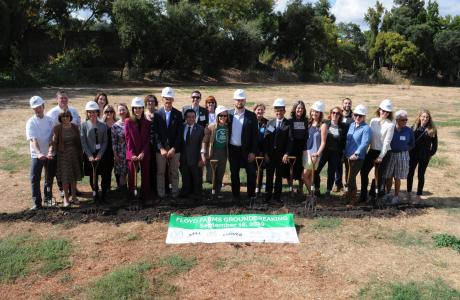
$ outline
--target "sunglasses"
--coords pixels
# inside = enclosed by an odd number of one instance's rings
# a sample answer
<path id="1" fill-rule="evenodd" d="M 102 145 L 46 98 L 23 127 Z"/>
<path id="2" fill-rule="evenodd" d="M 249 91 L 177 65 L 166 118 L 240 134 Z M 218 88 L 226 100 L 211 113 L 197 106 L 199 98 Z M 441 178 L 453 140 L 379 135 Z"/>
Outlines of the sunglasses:
<path id="1" fill-rule="evenodd" d="M 409 120 L 407 119 L 399 119 L 399 121 L 406 122 Z"/>
<path id="2" fill-rule="evenodd" d="M 214 105 L 217 103 L 214 102 L 208 102 L 208 105 L 212 105 L 210 104 Z"/>
<path id="3" fill-rule="evenodd" d="M 72 116 L 68 115 L 65 115 L 61 116 L 61 118 L 69 118 Z"/>
<path id="4" fill-rule="evenodd" d="M 105 111 L 105 114 L 114 113 L 114 111 Z"/>
<path id="5" fill-rule="evenodd" d="M 199 99 L 202 97 L 198 96 L 193 96 L 190 98 L 195 99 Z"/>
<path id="6" fill-rule="evenodd" d="M 353 115 L 357 118 L 365 117 L 363 116 L 365 115 L 355 114 Z"/>
<path id="7" fill-rule="evenodd" d="M 340 115 L 340 112 L 333 111 L 331 114 L 334 115 Z"/>
<path id="8" fill-rule="evenodd" d="M 221 118 L 225 118 L 229 116 L 227 115 L 220 115 L 217 117 Z"/>

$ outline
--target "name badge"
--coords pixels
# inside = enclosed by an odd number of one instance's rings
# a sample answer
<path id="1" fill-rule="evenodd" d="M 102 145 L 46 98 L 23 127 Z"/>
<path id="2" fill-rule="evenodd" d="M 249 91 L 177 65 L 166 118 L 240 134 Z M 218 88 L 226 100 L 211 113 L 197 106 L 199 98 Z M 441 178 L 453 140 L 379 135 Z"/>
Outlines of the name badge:
<path id="1" fill-rule="evenodd" d="M 96 150 L 100 150 L 101 149 L 101 145 L 100 144 L 96 144 L 95 147 Z"/>
<path id="2" fill-rule="evenodd" d="M 403 141 L 407 140 L 406 139 L 406 137 L 404 136 L 400 136 L 400 140 Z"/>
<path id="3" fill-rule="evenodd" d="M 294 122 L 294 130 L 303 130 L 305 129 L 305 125 L 304 122 Z"/>
<path id="4" fill-rule="evenodd" d="M 205 121 L 205 119 L 206 119 L 204 115 L 201 115 L 199 119 L 201 120 L 199 121 Z"/>
<path id="5" fill-rule="evenodd" d="M 271 124 L 268 128 L 267 126 L 267 130 L 270 132 L 274 132 L 275 129 Z"/>

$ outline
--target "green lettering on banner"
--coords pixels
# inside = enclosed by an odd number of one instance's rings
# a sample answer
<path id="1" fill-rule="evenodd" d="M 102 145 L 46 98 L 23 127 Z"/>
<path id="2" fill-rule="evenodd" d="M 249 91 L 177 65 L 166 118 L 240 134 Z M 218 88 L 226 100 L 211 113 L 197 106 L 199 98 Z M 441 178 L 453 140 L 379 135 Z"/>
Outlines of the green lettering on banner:
<path id="1" fill-rule="evenodd" d="M 214 229 L 237 228 L 271 228 L 290 227 L 294 227 L 294 214 L 264 215 L 266 214 L 252 214 L 230 215 L 214 215 L 190 217 L 186 217 L 174 214 L 170 214 L 170 218 L 169 227 L 173 227 L 187 229 Z"/>

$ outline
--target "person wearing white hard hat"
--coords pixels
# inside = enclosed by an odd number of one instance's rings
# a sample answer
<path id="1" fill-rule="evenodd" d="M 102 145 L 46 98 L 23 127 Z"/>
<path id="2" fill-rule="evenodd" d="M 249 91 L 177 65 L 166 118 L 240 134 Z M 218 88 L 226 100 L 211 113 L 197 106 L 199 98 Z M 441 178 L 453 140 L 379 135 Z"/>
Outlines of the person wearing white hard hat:
<path id="1" fill-rule="evenodd" d="M 58 91 L 56 94 L 57 105 L 47 112 L 46 115 L 52 118 L 56 126 L 59 124 L 58 118 L 59 114 L 63 111 L 69 111 L 73 117 L 71 122 L 79 127 L 81 126 L 81 121 L 80 116 L 77 110 L 73 107 L 69 106 L 69 99 L 67 93 L 64 91 Z M 56 176 L 57 158 L 55 157 L 47 163 L 48 167 L 48 174 L 51 178 L 50 185 L 51 187 L 53 184 L 52 179 Z M 57 180 L 58 185 L 60 190 L 61 198 L 64 198 L 64 192 L 62 188 L 62 183 Z M 79 195 L 78 188 L 76 194 Z"/>
<path id="2" fill-rule="evenodd" d="M 303 156 L 303 152 L 308 136 L 308 123 L 307 112 L 306 107 L 304 101 L 299 100 L 294 103 L 290 115 L 291 116 L 290 123 L 292 128 L 293 136 L 293 146 L 290 155 L 297 157 L 293 169 L 293 176 L 292 180 L 298 180 L 299 184 L 297 191 L 299 195 L 303 195 L 303 172 L 304 170 L 302 158 Z"/>
<path id="3" fill-rule="evenodd" d="M 360 104 L 356 106 L 353 112 L 354 114 L 354 123 L 351 124 L 348 131 L 345 149 L 345 155 L 349 168 L 346 179 L 348 190 L 346 197 L 347 204 L 353 206 L 358 202 L 356 195 L 357 193 L 356 176 L 361 170 L 372 135 L 370 127 L 366 124 L 365 119 L 368 112 L 366 107 Z"/>
<path id="4" fill-rule="evenodd" d="M 187 105 L 182 108 L 182 113 L 185 120 L 185 113 L 188 109 L 192 109 L 195 111 L 196 117 L 196 123 L 199 124 L 205 128 L 208 124 L 209 122 L 209 118 L 208 113 L 209 113 L 205 107 L 200 106 L 201 96 L 202 98 L 201 92 L 197 90 L 196 90 L 192 92 L 191 97 L 191 105 Z"/>
<path id="5" fill-rule="evenodd" d="M 150 145 L 151 123 L 150 121 L 146 119 L 144 112 L 144 100 L 140 97 L 136 97 L 132 99 L 131 106 L 131 118 L 126 119 L 125 124 L 126 156 L 128 163 L 128 196 L 129 200 L 134 200 L 135 192 L 135 180 L 136 172 L 140 167 L 141 181 L 141 200 L 140 205 L 142 206 L 149 197 L 150 195 L 150 154 Z"/>
<path id="6" fill-rule="evenodd" d="M 258 125 L 258 137 L 257 150 L 256 157 L 264 157 L 264 137 L 267 124 L 268 120 L 264 117 L 266 106 L 262 103 L 256 103 L 253 108 L 253 112 L 256 114 Z M 258 169 L 259 173 L 258 175 L 259 180 L 256 183 L 258 191 L 261 191 L 263 186 L 263 177 L 264 169 L 266 169 L 266 164 L 264 161 Z"/>
<path id="7" fill-rule="evenodd" d="M 97 103 L 93 101 L 89 101 L 85 106 L 86 116 L 86 121 L 81 124 L 80 137 L 84 155 L 84 174 L 89 177 L 90 184 L 93 191 L 93 201 L 97 204 L 99 204 L 101 200 L 105 202 L 106 191 L 104 189 L 102 200 L 99 196 L 98 175 L 103 175 L 104 167 L 101 163 L 101 160 L 107 148 L 108 143 L 107 130 L 107 125 L 104 123 L 98 120 L 99 111 L 99 107 Z M 93 178 L 93 164 L 96 168 L 96 179 Z"/>
<path id="8" fill-rule="evenodd" d="M 265 161 L 267 165 L 266 186 L 266 191 L 265 200 L 268 202 L 272 200 L 272 192 L 274 201 L 281 202 L 282 183 L 282 178 L 286 176 L 287 170 L 288 158 L 289 154 L 292 150 L 292 146 L 293 138 L 290 123 L 285 117 L 285 101 L 281 98 L 276 98 L 273 104 L 275 114 L 275 118 L 269 121 L 266 128 L 264 136 L 264 147 Z M 273 183 L 275 172 L 276 173 L 275 186 Z"/>
<path id="9" fill-rule="evenodd" d="M 368 199 L 368 192 L 369 174 L 376 163 L 379 169 L 379 176 L 378 180 L 379 184 L 377 188 L 379 192 L 378 195 L 375 195 L 375 180 L 373 180 L 370 189 L 370 194 L 373 198 L 378 197 L 383 195 L 383 187 L 384 185 L 382 176 L 384 172 L 385 166 L 388 160 L 388 152 L 391 148 L 390 144 L 393 136 L 395 126 L 393 122 L 393 109 L 392 100 L 386 99 L 380 103 L 379 107 L 376 111 L 376 117 L 372 119 L 369 124 L 372 132 L 372 137 L 369 151 L 366 155 L 360 175 L 361 179 L 361 188 L 360 201 L 365 203 Z"/>
<path id="10" fill-rule="evenodd" d="M 49 151 L 49 155 L 57 154 L 56 157 L 57 164 L 56 175 L 59 181 L 63 184 L 64 198 L 64 207 L 69 206 L 71 202 L 78 205 L 78 200 L 76 197 L 76 183 L 82 179 L 83 175 L 81 156 L 82 154 L 82 148 L 79 129 L 77 125 L 71 123 L 72 119 L 72 114 L 68 111 L 62 111 L 58 117 L 59 125 L 54 126 L 53 133 L 52 143 Z M 69 198 L 71 194 L 72 199 Z"/>
<path id="11" fill-rule="evenodd" d="M 235 104 L 235 109 L 229 110 L 230 120 L 229 159 L 231 175 L 232 191 L 233 200 L 241 203 L 240 192 L 240 178 L 239 173 L 241 168 L 246 168 L 247 188 L 247 195 L 249 199 L 255 197 L 256 175 L 255 156 L 257 152 L 258 124 L 256 115 L 252 112 L 245 109 L 246 99 L 246 95 L 245 91 L 241 89 L 236 89 L 233 96 Z"/>
<path id="12" fill-rule="evenodd" d="M 214 197 L 218 197 L 222 186 L 223 178 L 225 173 L 228 154 L 229 126 L 228 110 L 225 106 L 219 105 L 215 111 L 217 119 L 216 123 L 209 124 L 205 132 L 205 136 L 203 140 L 201 152 L 202 160 L 208 162 L 211 160 L 217 160 L 217 164 L 215 170 L 215 180 L 213 188 L 216 192 Z"/>
<path id="13" fill-rule="evenodd" d="M 313 170 L 317 169 L 322 153 L 325 148 L 327 136 L 327 126 L 323 123 L 325 108 L 325 104 L 321 101 L 315 101 L 311 107 L 309 115 L 310 116 L 308 124 L 308 139 L 307 139 L 303 154 L 304 170 L 304 181 L 309 193 L 311 193 L 311 188 L 313 180 Z M 319 191 L 315 191 L 316 195 L 319 195 Z"/>
<path id="14" fill-rule="evenodd" d="M 330 110 L 328 118 L 324 123 L 327 127 L 327 133 L 326 144 L 317 169 L 314 180 L 315 184 L 315 190 L 320 190 L 320 173 L 327 162 L 328 166 L 327 171 L 327 180 L 326 197 L 330 196 L 332 189 L 339 162 L 340 162 L 344 152 L 345 145 L 348 128 L 342 121 L 342 110 L 338 105 Z"/>
<path id="15" fill-rule="evenodd" d="M 166 185 L 170 187 L 171 191 L 170 190 L 173 200 L 179 196 L 179 178 L 180 156 L 182 142 L 183 124 L 184 122 L 180 111 L 173 107 L 174 98 L 175 94 L 173 88 L 167 87 L 162 90 L 162 96 L 163 106 L 158 111 L 158 122 L 156 123 L 158 126 L 156 134 L 156 143 L 157 183 L 157 192 L 160 199 L 164 199 L 166 195 L 165 182 L 165 175 L 167 171 L 169 184 Z"/>
<path id="16" fill-rule="evenodd" d="M 42 196 L 40 190 L 40 185 L 42 169 L 47 167 L 48 156 L 48 149 L 51 142 L 52 132 L 54 125 L 53 119 L 45 115 L 44 116 L 45 101 L 39 96 L 32 96 L 29 101 L 30 107 L 34 112 L 34 115 L 26 122 L 26 137 L 29 143 L 31 157 L 30 178 L 32 194 L 32 199 L 33 205 L 31 209 L 36 210 L 42 208 Z M 50 178 L 45 178 L 44 187 L 44 193 L 45 201 L 49 201 L 51 198 L 50 191 L 51 187 L 49 183 Z"/>

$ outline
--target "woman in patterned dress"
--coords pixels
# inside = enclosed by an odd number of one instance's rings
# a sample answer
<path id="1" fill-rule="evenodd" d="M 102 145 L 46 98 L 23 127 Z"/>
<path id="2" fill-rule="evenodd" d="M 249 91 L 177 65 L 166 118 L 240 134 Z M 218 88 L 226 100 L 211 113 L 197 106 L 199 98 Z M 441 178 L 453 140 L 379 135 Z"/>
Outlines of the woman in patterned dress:
<path id="1" fill-rule="evenodd" d="M 125 126 L 125 121 L 130 115 L 127 105 L 124 103 L 118 104 L 118 114 L 120 118 L 117 122 L 114 123 L 111 129 L 112 141 L 112 146 L 114 157 L 114 171 L 117 183 L 118 188 L 126 191 L 127 190 L 126 186 L 127 182 L 126 178 L 128 171 L 128 166 L 126 158 L 126 147 L 124 130 Z"/>

